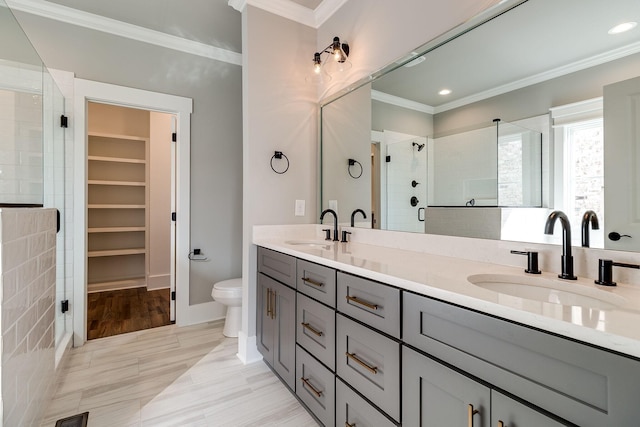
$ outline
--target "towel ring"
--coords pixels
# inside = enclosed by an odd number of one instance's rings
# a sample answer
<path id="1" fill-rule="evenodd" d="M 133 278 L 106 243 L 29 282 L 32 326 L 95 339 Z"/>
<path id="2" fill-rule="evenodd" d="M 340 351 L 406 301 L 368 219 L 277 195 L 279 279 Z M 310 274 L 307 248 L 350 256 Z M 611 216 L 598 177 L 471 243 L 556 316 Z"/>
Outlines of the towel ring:
<path id="1" fill-rule="evenodd" d="M 288 157 L 283 153 L 279 151 L 275 151 L 275 152 L 270 161 L 270 165 L 272 170 L 276 173 L 279 174 L 283 174 L 287 172 L 289 168 L 290 164 Z M 283 158 L 283 156 L 286 161 L 286 167 L 283 171 L 279 171 L 274 168 L 274 159 L 281 159 Z"/>
<path id="2" fill-rule="evenodd" d="M 348 172 L 349 174 L 352 178 L 357 179 L 361 177 L 363 173 L 363 168 L 361 163 L 354 159 L 348 159 Z M 351 171 L 351 167 L 355 165 L 356 163 L 360 168 L 360 173 L 356 176 L 353 175 Z"/>

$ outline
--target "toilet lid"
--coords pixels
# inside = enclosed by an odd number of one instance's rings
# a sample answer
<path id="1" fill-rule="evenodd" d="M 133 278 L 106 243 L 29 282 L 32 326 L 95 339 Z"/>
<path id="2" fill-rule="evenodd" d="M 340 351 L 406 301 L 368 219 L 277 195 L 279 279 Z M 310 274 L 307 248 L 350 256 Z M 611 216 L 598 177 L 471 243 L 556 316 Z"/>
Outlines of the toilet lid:
<path id="1" fill-rule="evenodd" d="M 241 289 L 242 285 L 242 280 L 241 278 L 237 278 L 235 279 L 231 279 L 215 283 L 214 285 L 214 289 L 224 290 L 228 290 Z"/>

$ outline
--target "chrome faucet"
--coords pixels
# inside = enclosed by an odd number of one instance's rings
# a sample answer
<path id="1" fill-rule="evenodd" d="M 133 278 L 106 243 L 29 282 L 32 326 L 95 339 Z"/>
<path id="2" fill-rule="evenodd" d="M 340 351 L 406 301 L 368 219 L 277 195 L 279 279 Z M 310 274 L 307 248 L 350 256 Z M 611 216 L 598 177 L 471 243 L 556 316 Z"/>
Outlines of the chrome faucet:
<path id="1" fill-rule="evenodd" d="M 582 220 L 582 239 L 581 243 L 582 247 L 590 247 L 589 224 L 590 223 L 593 230 L 599 230 L 599 222 L 596 213 L 592 210 L 587 210 L 584 214 Z"/>
<path id="2" fill-rule="evenodd" d="M 545 225 L 545 229 L 544 233 L 548 235 L 552 235 L 554 230 L 554 226 L 557 219 L 560 219 L 563 233 L 563 253 L 561 257 L 561 274 L 558 275 L 559 278 L 571 280 L 576 280 L 577 278 L 573 273 L 573 260 L 571 248 L 571 232 L 570 221 L 564 212 L 556 210 L 551 213 L 548 217 Z"/>
<path id="3" fill-rule="evenodd" d="M 361 209 L 357 209 L 353 211 L 351 215 L 351 221 L 350 223 L 351 227 L 354 227 L 355 223 L 355 216 L 357 213 L 361 213 L 363 217 L 363 219 L 367 219 L 366 213 Z"/>
<path id="4" fill-rule="evenodd" d="M 325 215 L 325 214 L 329 213 L 333 215 L 334 219 L 334 224 L 333 241 L 337 241 L 339 240 L 338 235 L 338 219 L 337 215 L 335 211 L 331 209 L 327 209 L 321 212 L 320 221 L 321 223 L 323 219 Z"/>

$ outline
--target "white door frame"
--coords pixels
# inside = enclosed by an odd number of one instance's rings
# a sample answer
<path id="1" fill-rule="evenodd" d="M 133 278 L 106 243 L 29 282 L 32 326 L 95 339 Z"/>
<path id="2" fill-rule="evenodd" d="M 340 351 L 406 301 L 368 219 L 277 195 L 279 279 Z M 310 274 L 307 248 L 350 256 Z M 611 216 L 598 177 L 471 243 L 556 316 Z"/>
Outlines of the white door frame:
<path id="1" fill-rule="evenodd" d="M 175 166 L 176 180 L 176 234 L 175 249 L 177 254 L 175 269 L 176 291 L 176 323 L 181 326 L 199 322 L 204 308 L 199 306 L 197 312 L 193 313 L 189 305 L 189 261 L 187 257 L 190 246 L 190 116 L 192 112 L 192 99 L 75 78 L 74 111 L 75 118 L 74 129 L 74 197 L 73 218 L 74 246 L 73 253 L 74 265 L 73 288 L 73 337 L 74 347 L 82 346 L 86 341 L 87 275 L 87 247 L 86 236 L 87 214 L 87 106 L 90 101 L 169 113 L 176 116 L 177 145 Z"/>

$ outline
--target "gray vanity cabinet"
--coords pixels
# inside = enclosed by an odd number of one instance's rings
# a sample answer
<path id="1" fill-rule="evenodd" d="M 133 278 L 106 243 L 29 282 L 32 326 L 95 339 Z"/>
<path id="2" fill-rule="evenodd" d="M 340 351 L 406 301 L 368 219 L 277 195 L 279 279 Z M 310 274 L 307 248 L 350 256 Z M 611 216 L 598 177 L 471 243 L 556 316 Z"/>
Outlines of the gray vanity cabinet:
<path id="1" fill-rule="evenodd" d="M 338 313 L 336 317 L 336 372 L 338 376 L 395 420 L 400 422 L 400 343 L 385 336 Z"/>
<path id="2" fill-rule="evenodd" d="M 299 381 L 296 387 L 296 394 L 299 398 L 322 423 L 326 427 L 331 427 L 335 425 L 335 376 L 333 372 L 328 369 L 298 345 L 296 348 L 296 375 Z"/>
<path id="3" fill-rule="evenodd" d="M 491 390 L 487 387 L 409 348 L 403 346 L 403 377 L 402 381 L 403 399 L 402 405 L 403 415 L 403 424 L 409 426 L 462 426 L 489 427 L 491 411 Z"/>
<path id="4" fill-rule="evenodd" d="M 466 374 L 490 384 L 493 389 L 504 391 L 573 424 L 588 427 L 639 425 L 640 409 L 638 404 L 640 393 L 640 361 L 601 349 L 430 298 L 405 292 L 403 303 L 404 339 L 405 343 L 453 366 Z M 405 366 L 405 379 L 412 379 Z"/>
<path id="5" fill-rule="evenodd" d="M 296 341 L 310 353 L 326 366 L 333 371 L 335 370 L 335 310 L 326 306 L 298 292 L 297 294 Z"/>
<path id="6" fill-rule="evenodd" d="M 295 308 L 296 294 L 294 290 L 259 272 L 258 276 L 257 305 L 257 336 L 258 348 L 265 360 L 291 389 L 295 390 L 295 320 L 296 312 Z"/>
<path id="7" fill-rule="evenodd" d="M 393 427 L 397 425 L 388 418 L 353 390 L 340 379 L 336 379 L 336 425 L 340 427 L 344 426 L 367 427 Z"/>
<path id="8" fill-rule="evenodd" d="M 492 413 L 491 418 L 491 426 L 502 427 L 560 427 L 565 425 L 525 405 L 520 403 L 501 393 L 493 389 L 491 392 Z"/>
<path id="9" fill-rule="evenodd" d="M 401 322 L 400 299 L 401 293 L 399 289 L 370 280 L 341 272 L 337 272 L 337 310 L 369 326 L 396 338 L 401 338 L 400 330 Z"/>
<path id="10" fill-rule="evenodd" d="M 330 307 L 335 308 L 336 292 L 336 271 L 332 268 L 320 265 L 299 259 L 297 261 L 297 291 L 302 293 Z"/>

